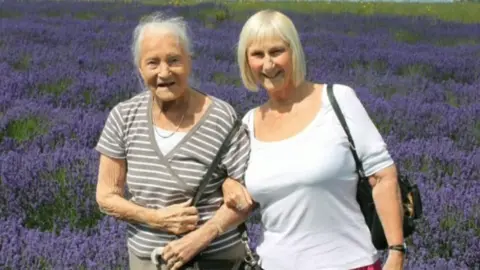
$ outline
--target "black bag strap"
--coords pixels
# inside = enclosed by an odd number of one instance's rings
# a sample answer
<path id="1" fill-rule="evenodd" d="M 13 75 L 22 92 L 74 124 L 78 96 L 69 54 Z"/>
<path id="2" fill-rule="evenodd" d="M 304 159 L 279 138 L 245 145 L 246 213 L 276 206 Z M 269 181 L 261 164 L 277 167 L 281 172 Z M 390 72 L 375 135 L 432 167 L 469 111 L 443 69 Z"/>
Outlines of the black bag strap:
<path id="1" fill-rule="evenodd" d="M 362 163 L 359 158 L 355 147 L 354 141 L 352 137 L 345 119 L 333 92 L 333 84 L 328 84 L 327 87 L 327 94 L 330 102 L 334 110 L 336 115 L 340 122 L 348 138 L 350 146 L 350 149 L 354 158 L 357 172 L 361 178 L 365 178 L 366 177 L 364 171 Z"/>
<path id="2" fill-rule="evenodd" d="M 213 173 L 219 163 L 221 158 L 229 145 L 233 137 L 239 129 L 241 125 L 241 120 L 236 119 L 231 130 L 222 144 L 217 152 L 217 153 L 202 180 L 199 186 L 192 202 L 191 206 L 195 206 L 200 199 Z"/>

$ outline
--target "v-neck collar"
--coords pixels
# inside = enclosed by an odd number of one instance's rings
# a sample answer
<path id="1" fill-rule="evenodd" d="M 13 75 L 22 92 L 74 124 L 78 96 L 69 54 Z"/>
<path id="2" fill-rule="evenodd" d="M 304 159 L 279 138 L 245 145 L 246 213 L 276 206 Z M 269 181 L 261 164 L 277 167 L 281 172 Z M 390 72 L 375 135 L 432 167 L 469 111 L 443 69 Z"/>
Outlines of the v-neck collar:
<path id="1" fill-rule="evenodd" d="M 155 133 L 153 119 L 152 117 L 153 113 L 152 111 L 153 103 L 152 93 L 149 92 L 148 95 L 147 112 L 148 138 L 156 153 L 167 169 L 173 178 L 179 182 L 185 189 L 193 193 L 195 189 L 187 184 L 182 178 L 178 176 L 171 166 L 169 161 L 182 146 L 190 139 L 206 120 L 210 115 L 212 109 L 215 105 L 215 98 L 203 93 L 202 94 L 206 95 L 211 101 L 211 103 L 201 118 L 186 134 L 166 155 L 163 154 L 158 145 L 155 138 Z"/>

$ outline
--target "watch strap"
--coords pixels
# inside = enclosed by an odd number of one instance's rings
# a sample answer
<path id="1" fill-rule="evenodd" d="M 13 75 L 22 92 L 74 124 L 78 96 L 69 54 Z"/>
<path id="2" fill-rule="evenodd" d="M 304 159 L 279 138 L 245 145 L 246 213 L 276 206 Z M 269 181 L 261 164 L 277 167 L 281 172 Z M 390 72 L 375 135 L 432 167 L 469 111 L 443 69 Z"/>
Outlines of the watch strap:
<path id="1" fill-rule="evenodd" d="M 398 251 L 404 253 L 406 253 L 406 246 L 403 244 L 399 245 L 392 245 L 388 247 L 389 250 L 393 250 Z"/>

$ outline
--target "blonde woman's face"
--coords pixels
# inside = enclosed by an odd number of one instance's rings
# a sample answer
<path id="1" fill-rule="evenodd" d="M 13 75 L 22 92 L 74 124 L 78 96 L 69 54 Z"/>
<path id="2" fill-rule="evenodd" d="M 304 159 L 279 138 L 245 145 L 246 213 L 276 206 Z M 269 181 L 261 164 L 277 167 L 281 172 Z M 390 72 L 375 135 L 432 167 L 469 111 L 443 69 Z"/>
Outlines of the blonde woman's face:
<path id="1" fill-rule="evenodd" d="M 292 79 L 293 79 L 292 72 L 293 69 L 292 64 L 292 55 L 290 47 L 280 38 L 273 37 L 262 41 L 253 42 L 247 49 L 247 54 L 248 64 L 256 82 L 260 84 L 268 91 L 279 91 L 287 87 L 293 86 Z"/>

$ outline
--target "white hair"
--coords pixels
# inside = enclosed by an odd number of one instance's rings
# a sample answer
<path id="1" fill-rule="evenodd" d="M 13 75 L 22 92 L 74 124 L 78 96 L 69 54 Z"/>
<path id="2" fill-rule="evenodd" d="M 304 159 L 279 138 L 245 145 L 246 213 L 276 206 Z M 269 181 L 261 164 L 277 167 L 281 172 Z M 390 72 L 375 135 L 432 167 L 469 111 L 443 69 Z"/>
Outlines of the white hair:
<path id="1" fill-rule="evenodd" d="M 142 18 L 139 23 L 135 28 L 133 32 L 133 40 L 131 50 L 135 67 L 139 67 L 140 58 L 141 52 L 141 44 L 146 28 L 152 28 L 164 31 L 167 33 L 175 35 L 179 40 L 180 44 L 188 55 L 192 55 L 191 42 L 189 37 L 187 24 L 182 17 L 168 17 L 160 12 L 155 12 Z"/>
<path id="2" fill-rule="evenodd" d="M 306 72 L 306 66 L 304 52 L 296 29 L 293 23 L 287 16 L 280 12 L 272 10 L 262 10 L 251 16 L 246 22 L 241 31 L 237 48 L 237 60 L 239 67 L 242 80 L 245 87 L 251 91 L 258 91 L 258 88 L 248 64 L 247 51 L 252 42 L 272 37 L 280 37 L 290 48 L 292 52 L 293 70 L 293 82 L 296 87 L 305 80 Z"/>

